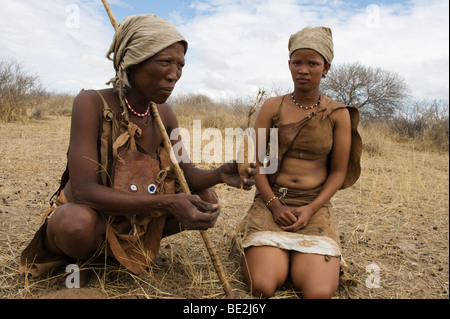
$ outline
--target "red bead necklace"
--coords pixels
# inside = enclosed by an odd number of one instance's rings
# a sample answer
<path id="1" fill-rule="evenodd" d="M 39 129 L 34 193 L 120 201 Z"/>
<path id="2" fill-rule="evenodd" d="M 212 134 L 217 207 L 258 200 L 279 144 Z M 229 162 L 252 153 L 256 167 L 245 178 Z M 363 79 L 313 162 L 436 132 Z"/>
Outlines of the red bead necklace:
<path id="1" fill-rule="evenodd" d="M 150 114 L 150 104 L 149 104 L 146 112 L 144 113 L 139 113 L 134 110 L 129 103 L 125 95 L 124 98 L 124 99 L 129 110 L 135 115 L 139 117 L 143 117 L 151 115 Z"/>

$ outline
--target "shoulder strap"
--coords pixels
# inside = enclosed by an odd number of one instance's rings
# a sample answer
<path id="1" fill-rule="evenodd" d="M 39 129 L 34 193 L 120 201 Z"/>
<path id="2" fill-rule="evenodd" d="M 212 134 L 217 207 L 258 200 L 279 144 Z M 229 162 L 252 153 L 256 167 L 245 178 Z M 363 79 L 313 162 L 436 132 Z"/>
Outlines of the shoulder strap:
<path id="1" fill-rule="evenodd" d="M 333 100 L 326 96 L 327 95 L 322 94 L 320 107 L 324 112 L 323 117 L 324 119 L 330 115 L 331 113 L 340 108 L 344 108 L 348 107 L 348 106 L 344 104 Z"/>
<path id="2" fill-rule="evenodd" d="M 108 180 L 108 168 L 110 153 L 110 145 L 112 145 L 113 136 L 113 120 L 115 117 L 115 112 L 111 109 L 101 93 L 96 90 L 95 91 L 101 99 L 103 103 L 103 113 L 102 130 L 100 138 L 100 174 L 101 180 L 103 185 L 108 185 L 112 182 Z"/>
<path id="3" fill-rule="evenodd" d="M 273 116 L 272 123 L 272 128 L 275 127 L 277 127 L 279 125 L 281 110 L 282 106 L 284 102 L 284 100 L 286 96 L 287 95 L 283 96 L 282 100 L 279 106 L 277 115 L 274 118 Z"/>
<path id="4" fill-rule="evenodd" d="M 286 97 L 286 96 L 287 95 L 283 96 L 281 103 L 280 103 L 277 115 L 277 118 L 279 118 L 281 113 L 281 111 L 284 101 Z"/>
<path id="5" fill-rule="evenodd" d="M 109 107 L 109 106 L 103 96 L 99 91 L 95 90 L 93 91 L 96 92 L 99 96 L 101 99 L 103 103 L 104 109 L 110 108 Z"/>

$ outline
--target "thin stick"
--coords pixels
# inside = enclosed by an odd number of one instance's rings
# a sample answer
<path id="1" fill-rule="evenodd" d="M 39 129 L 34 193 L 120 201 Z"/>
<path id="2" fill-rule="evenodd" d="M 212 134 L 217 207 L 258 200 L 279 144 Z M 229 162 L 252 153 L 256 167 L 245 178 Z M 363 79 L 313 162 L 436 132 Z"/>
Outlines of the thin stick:
<path id="1" fill-rule="evenodd" d="M 172 145 L 163 123 L 158 112 L 156 104 L 152 102 L 151 107 L 153 117 L 158 127 L 160 133 L 163 139 L 165 150 L 169 152 L 176 175 L 179 181 L 183 191 L 188 194 L 191 194 L 188 184 L 182 171 L 174 155 Z M 208 235 L 206 231 L 199 231 L 202 237 L 206 247 L 208 251 L 212 262 L 227 297 L 232 298 L 232 291 L 229 283 L 227 279 L 221 262 L 218 256 L 215 248 L 213 243 Z"/>
<path id="2" fill-rule="evenodd" d="M 118 23 L 113 13 L 107 0 L 101 0 L 107 12 L 110 19 L 111 23 L 113 26 L 116 31 L 118 27 Z"/>
<path id="3" fill-rule="evenodd" d="M 156 104 L 152 102 L 151 105 L 152 114 L 163 140 L 165 149 L 170 155 L 171 161 L 178 179 L 184 192 L 188 194 L 191 194 L 190 190 L 184 175 L 173 153 L 172 145 L 158 111 Z M 206 231 L 199 231 L 202 237 L 209 254 L 214 267 L 227 297 L 233 298 L 233 294 L 229 282 L 226 277 L 222 264 L 213 243 L 210 239 Z M 108 0 L 102 0 L 103 5 L 104 5 L 113 26 L 117 31 L 118 24 L 107 1 Z"/>

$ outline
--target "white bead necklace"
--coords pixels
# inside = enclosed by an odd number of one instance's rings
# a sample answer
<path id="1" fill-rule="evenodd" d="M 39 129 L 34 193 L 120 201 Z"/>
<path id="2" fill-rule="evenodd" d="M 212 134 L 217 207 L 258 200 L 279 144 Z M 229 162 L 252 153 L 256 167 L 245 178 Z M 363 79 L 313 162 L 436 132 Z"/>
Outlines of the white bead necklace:
<path id="1" fill-rule="evenodd" d="M 319 95 L 319 99 L 317 103 L 315 105 L 308 107 L 303 106 L 299 104 L 296 100 L 294 96 L 294 93 L 291 94 L 292 98 L 292 99 L 295 104 L 296 105 L 302 109 L 303 109 L 307 110 L 312 109 L 320 105 L 321 101 L 321 95 Z"/>

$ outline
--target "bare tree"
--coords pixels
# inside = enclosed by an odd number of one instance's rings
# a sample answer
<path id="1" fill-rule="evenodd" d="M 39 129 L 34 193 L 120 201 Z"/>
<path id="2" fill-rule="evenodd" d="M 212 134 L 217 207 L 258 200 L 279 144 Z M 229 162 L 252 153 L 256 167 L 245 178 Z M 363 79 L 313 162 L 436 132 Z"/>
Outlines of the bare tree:
<path id="1" fill-rule="evenodd" d="M 37 104 L 41 103 L 44 93 L 38 75 L 30 75 L 25 72 L 21 64 L 14 60 L 1 59 L 0 62 L 0 121 L 14 121 L 19 120 L 26 116 L 28 110 Z"/>
<path id="2" fill-rule="evenodd" d="M 249 105 L 247 120 L 247 127 L 250 127 L 251 122 L 251 118 L 254 113 L 259 110 L 263 102 L 263 100 L 267 94 L 267 93 L 264 89 L 260 88 L 258 91 L 256 98 L 254 100 L 250 106 Z"/>
<path id="3" fill-rule="evenodd" d="M 408 93 L 408 89 L 405 81 L 399 77 L 396 73 L 379 68 L 365 67 L 357 62 L 332 67 L 326 79 L 322 83 L 322 91 L 327 95 L 336 100 L 345 104 L 354 106 L 358 108 L 363 118 L 368 119 L 372 119 L 385 120 L 391 118 L 398 110 L 402 108 Z"/>

